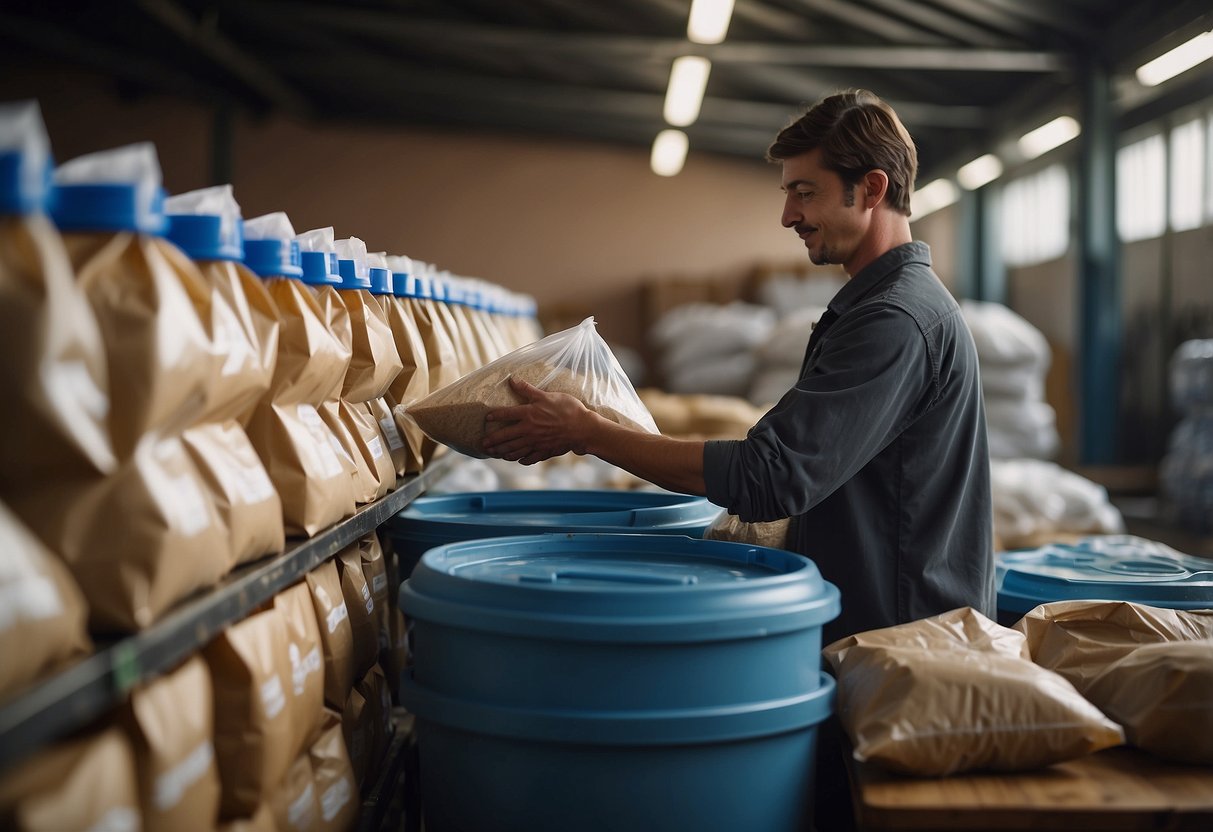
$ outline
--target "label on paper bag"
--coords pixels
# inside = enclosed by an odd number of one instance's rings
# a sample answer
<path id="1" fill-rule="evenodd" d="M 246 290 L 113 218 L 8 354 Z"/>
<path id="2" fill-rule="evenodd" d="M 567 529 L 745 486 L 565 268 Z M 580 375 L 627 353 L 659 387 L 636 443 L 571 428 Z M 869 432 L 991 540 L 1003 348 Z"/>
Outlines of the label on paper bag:
<path id="1" fill-rule="evenodd" d="M 156 778 L 154 789 L 154 805 L 160 812 L 166 812 L 179 804 L 188 789 L 208 772 L 214 755 L 212 743 L 208 740 L 200 744 L 183 760 L 173 768 Z"/>
<path id="2" fill-rule="evenodd" d="M 394 418 L 390 417 L 386 417 L 379 420 L 380 427 L 388 442 L 389 448 L 392 451 L 398 450 L 404 447 L 404 442 L 397 428 Z"/>

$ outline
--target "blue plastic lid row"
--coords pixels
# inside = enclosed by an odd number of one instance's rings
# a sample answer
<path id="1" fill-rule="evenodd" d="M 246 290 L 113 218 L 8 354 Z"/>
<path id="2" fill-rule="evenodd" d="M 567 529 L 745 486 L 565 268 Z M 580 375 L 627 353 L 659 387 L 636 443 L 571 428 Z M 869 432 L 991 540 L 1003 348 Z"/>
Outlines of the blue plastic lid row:
<path id="1" fill-rule="evenodd" d="M 162 187 L 142 188 L 132 184 L 74 184 L 54 186 L 51 198 L 51 216 L 62 231 L 93 231 L 136 232 L 162 236 L 168 229 L 168 220 L 162 209 L 166 193 Z"/>
<path id="2" fill-rule="evenodd" d="M 198 261 L 213 260 L 242 261 L 244 257 L 243 223 L 237 220 L 227 229 L 223 228 L 222 218 L 215 215 L 170 214 L 167 237 L 192 259 Z"/>
<path id="3" fill-rule="evenodd" d="M 283 277 L 302 278 L 303 272 L 298 242 L 294 240 L 274 239 L 245 240 L 245 250 L 244 263 L 255 273 L 262 278 L 275 277 Z"/>

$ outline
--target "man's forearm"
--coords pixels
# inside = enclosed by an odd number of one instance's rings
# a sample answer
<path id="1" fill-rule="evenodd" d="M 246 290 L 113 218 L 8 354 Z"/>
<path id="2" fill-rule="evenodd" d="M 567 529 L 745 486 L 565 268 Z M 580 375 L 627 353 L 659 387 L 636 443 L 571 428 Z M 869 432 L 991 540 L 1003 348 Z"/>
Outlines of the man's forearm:
<path id="1" fill-rule="evenodd" d="M 585 451 L 663 488 L 681 493 L 704 495 L 706 491 L 703 465 L 704 445 L 702 441 L 677 439 L 628 429 L 599 416 L 594 428 L 586 438 Z"/>

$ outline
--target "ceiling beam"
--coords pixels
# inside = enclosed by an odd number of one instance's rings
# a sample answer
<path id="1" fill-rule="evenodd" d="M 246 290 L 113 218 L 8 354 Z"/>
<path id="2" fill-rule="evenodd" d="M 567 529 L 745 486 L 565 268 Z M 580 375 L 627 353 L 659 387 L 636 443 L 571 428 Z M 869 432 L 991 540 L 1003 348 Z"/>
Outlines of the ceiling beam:
<path id="1" fill-rule="evenodd" d="M 1030 22 L 1043 25 L 1066 34 L 1082 42 L 1088 41 L 1092 35 L 1090 22 L 1067 11 L 1062 4 L 1047 0 L 1043 3 L 1038 3 L 1033 0 L 984 0 L 991 5 Z"/>
<path id="2" fill-rule="evenodd" d="M 798 4 L 807 12 L 828 17 L 860 31 L 865 34 L 876 35 L 894 43 L 921 45 L 941 45 L 947 42 L 939 36 L 890 18 L 885 15 L 867 8 L 850 0 L 799 0 Z"/>
<path id="3" fill-rule="evenodd" d="M 303 116 L 309 113 L 311 108 L 307 101 L 282 80 L 270 69 L 250 56 L 211 26 L 199 22 L 172 0 L 137 0 L 139 7 L 217 66 L 238 79 L 250 89 L 279 108 L 293 115 Z"/>
<path id="4" fill-rule="evenodd" d="M 888 12 L 914 22 L 927 29 L 953 39 L 962 44 L 990 48 L 1005 48 L 1010 45 L 1005 39 L 982 28 L 957 17 L 924 4 L 918 0 L 865 0 L 868 4 L 881 8 Z"/>
<path id="5" fill-rule="evenodd" d="M 990 28 L 995 29 L 1022 42 L 1030 42 L 1033 34 L 1033 27 L 1020 18 L 1008 13 L 1004 10 L 990 5 L 982 0 L 933 0 L 935 5 L 948 9 L 955 15 L 964 17 L 973 21 L 978 21 Z"/>

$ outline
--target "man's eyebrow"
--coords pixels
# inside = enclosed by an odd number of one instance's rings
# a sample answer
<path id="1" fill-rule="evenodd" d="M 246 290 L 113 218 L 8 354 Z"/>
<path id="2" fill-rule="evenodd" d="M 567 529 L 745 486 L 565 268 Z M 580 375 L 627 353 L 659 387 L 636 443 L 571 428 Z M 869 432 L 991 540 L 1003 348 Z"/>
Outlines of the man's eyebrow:
<path id="1" fill-rule="evenodd" d="M 781 190 L 785 191 L 800 186 L 805 186 L 816 187 L 816 181 L 805 179 L 797 179 L 781 185 Z"/>

